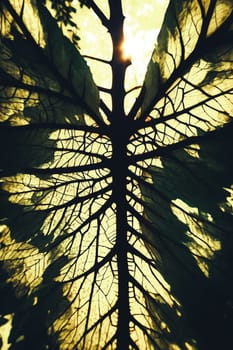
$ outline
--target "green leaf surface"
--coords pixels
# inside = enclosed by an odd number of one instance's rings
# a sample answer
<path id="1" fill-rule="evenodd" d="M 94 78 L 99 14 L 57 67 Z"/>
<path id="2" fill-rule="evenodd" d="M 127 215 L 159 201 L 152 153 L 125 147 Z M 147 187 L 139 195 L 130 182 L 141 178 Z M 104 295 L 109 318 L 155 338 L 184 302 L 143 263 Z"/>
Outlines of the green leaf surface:
<path id="1" fill-rule="evenodd" d="M 232 1 L 191 0 L 179 1 L 171 0 L 149 65 L 141 92 L 127 115 L 124 108 L 129 95 L 125 90 L 126 70 L 129 62 L 122 59 L 123 25 L 123 1 L 109 1 L 107 10 L 93 1 L 78 1 L 99 18 L 99 26 L 110 33 L 113 58 L 96 59 L 112 71 L 112 88 L 96 87 L 87 64 L 73 43 L 66 38 L 56 22 L 56 12 L 50 12 L 41 4 L 45 1 L 2 0 L 0 7 L 0 276 L 0 320 L 7 321 L 0 328 L 7 330 L 8 346 L 3 338 L 4 346 L 10 350 L 75 350 L 210 350 L 229 349 L 233 341 L 233 258 L 232 205 L 233 201 L 232 118 L 233 113 L 232 88 Z M 102 99 L 107 93 L 111 102 L 106 106 Z M 55 7 L 61 4 L 60 0 L 50 2 Z M 100 115 L 99 106 L 104 115 Z"/>
<path id="2" fill-rule="evenodd" d="M 49 12 L 39 1 L 36 9 L 31 1 L 23 2 L 21 7 L 18 7 L 17 2 L 11 4 L 6 0 L 6 9 L 9 9 L 9 13 L 3 12 L 2 19 L 1 68 L 0 72 L 1 82 L 5 86 L 0 95 L 2 101 L 1 114 L 1 119 L 6 120 L 16 118 L 16 113 L 18 118 L 33 122 L 47 122 L 83 124 L 83 123 L 94 124 L 90 117 L 85 119 L 84 113 L 90 114 L 98 121 L 99 95 L 87 64 L 73 44 L 66 38 Z M 4 101 L 8 100 L 12 96 L 10 105 Z"/>
<path id="3" fill-rule="evenodd" d="M 228 194 L 232 192 L 233 165 L 227 154 L 225 149 L 232 149 L 232 124 L 211 135 L 208 139 L 201 141 L 199 147 L 193 145 L 186 149 L 173 152 L 170 156 L 161 158 L 162 167 L 158 168 L 150 167 L 145 175 L 145 183 L 141 185 L 145 201 L 144 215 L 149 223 L 143 227 L 144 235 L 154 244 L 152 250 L 155 257 L 159 262 L 159 270 L 171 287 L 171 293 L 180 303 L 180 315 L 170 321 L 162 308 L 161 313 L 168 324 L 168 329 L 175 329 L 177 322 L 185 334 L 191 337 L 185 340 L 189 342 L 191 338 L 196 339 L 201 349 L 225 346 L 230 343 L 232 324 L 232 311 L 230 307 L 233 293 L 232 274 L 233 259 L 229 247 L 232 247 L 232 197 Z M 180 343 L 179 336 L 175 332 L 171 335 L 182 349 L 185 343 Z M 194 157 L 190 151 L 198 148 Z M 218 337 L 211 336 L 216 332 L 218 333 Z M 153 189 L 149 184 L 152 180 Z"/>
<path id="4" fill-rule="evenodd" d="M 204 97 L 209 96 L 210 100 L 215 97 L 222 88 L 227 92 L 232 83 L 230 79 L 231 73 L 232 47 L 232 1 L 228 0 L 221 1 L 187 0 L 171 0 L 167 9 L 162 27 L 157 40 L 148 68 L 144 83 L 145 95 L 142 114 L 146 116 L 152 109 L 165 92 L 167 97 L 173 100 L 175 95 L 181 106 L 187 106 L 188 101 L 203 101 Z M 205 119 L 204 111 L 198 113 L 200 118 Z M 197 90 L 191 88 L 198 85 Z"/>

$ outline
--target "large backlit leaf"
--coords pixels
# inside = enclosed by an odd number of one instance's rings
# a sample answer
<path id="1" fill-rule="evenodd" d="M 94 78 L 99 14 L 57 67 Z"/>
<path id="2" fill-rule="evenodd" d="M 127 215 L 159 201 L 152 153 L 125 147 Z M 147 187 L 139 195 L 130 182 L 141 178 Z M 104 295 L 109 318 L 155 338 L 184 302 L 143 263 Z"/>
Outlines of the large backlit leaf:
<path id="1" fill-rule="evenodd" d="M 94 1 L 85 2 L 95 13 L 112 36 L 113 48 L 113 59 L 100 62 L 111 67 L 113 80 L 112 89 L 99 89 L 104 93 L 110 93 L 112 107 L 104 106 L 86 63 L 76 48 L 63 34 L 50 12 L 38 1 L 3 0 L 1 4 L 0 107 L 0 164 L 1 190 L 0 194 L 1 252 L 0 322 L 8 334 L 9 350 L 51 349 L 68 350 L 80 349 L 201 350 L 226 348 L 232 340 L 233 303 L 232 268 L 232 161 L 229 155 L 232 146 L 232 80 L 231 1 L 170 1 L 161 31 L 149 65 L 142 90 L 127 116 L 124 111 L 124 75 L 127 64 L 120 56 L 121 32 L 123 24 L 120 0 L 109 1 L 109 20 Z M 106 115 L 103 119 L 99 111 L 99 105 Z"/>

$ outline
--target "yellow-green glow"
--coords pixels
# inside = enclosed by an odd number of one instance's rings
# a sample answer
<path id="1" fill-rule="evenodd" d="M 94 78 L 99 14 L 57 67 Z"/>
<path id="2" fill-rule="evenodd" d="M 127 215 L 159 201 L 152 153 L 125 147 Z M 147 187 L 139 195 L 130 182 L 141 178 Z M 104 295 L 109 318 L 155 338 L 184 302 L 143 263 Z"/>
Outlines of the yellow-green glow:
<path id="1" fill-rule="evenodd" d="M 197 261 L 199 267 L 205 275 L 207 277 L 209 277 L 209 264 L 211 260 L 214 256 L 221 248 L 221 242 L 213 238 L 207 233 L 205 231 L 203 225 L 204 224 L 194 218 L 199 216 L 199 210 L 195 207 L 191 207 L 186 203 L 179 199 L 177 199 L 172 202 L 171 207 L 172 210 L 179 220 L 185 224 L 186 224 L 190 231 L 186 233 L 189 238 L 190 236 L 191 242 L 188 246 L 194 257 Z M 213 222 L 212 216 L 208 213 L 204 213 L 209 222 Z M 207 259 L 205 261 L 203 257 Z"/>
<path id="2" fill-rule="evenodd" d="M 2 224 L 2 243 L 7 245 L 2 251 L 4 255 L 4 263 L 7 268 L 8 260 L 21 258 L 23 270 L 18 273 L 15 262 L 11 262 L 14 270 L 7 282 L 13 282 L 19 297 L 21 284 L 28 287 L 29 294 L 34 292 L 43 279 L 43 273 L 52 261 L 63 256 L 67 256 L 67 262 L 54 281 L 62 283 L 62 291 L 71 306 L 68 311 L 59 315 L 53 324 L 53 329 L 60 334 L 61 350 L 66 350 L 67 339 L 72 339 L 68 348 L 74 348 L 77 337 L 89 328 L 90 331 L 80 346 L 89 344 L 100 350 L 114 333 L 118 318 L 118 308 L 97 327 L 92 325 L 117 302 L 118 284 L 116 252 L 102 267 L 95 268 L 115 248 L 116 236 L 116 205 L 111 203 L 99 215 L 98 211 L 107 203 L 112 194 L 112 177 L 110 168 L 103 168 L 96 170 L 75 171 L 69 175 L 59 173 L 50 177 L 40 177 L 35 175 L 19 174 L 4 179 L 3 189 L 9 193 L 9 202 L 23 206 L 25 211 L 33 210 L 37 213 L 47 210 L 47 216 L 43 221 L 39 234 L 44 238 L 52 232 L 52 243 L 62 235 L 63 240 L 57 244 L 58 249 L 42 253 L 29 242 L 19 243 L 14 240 L 8 227 Z M 188 84 L 186 80 L 197 86 L 204 80 L 206 72 L 210 71 L 210 63 L 200 59 L 185 75 L 177 79 L 147 118 L 146 122 L 158 118 L 160 110 L 163 117 L 168 119 L 155 126 L 146 124 L 145 128 L 132 135 L 127 149 L 128 155 L 142 155 L 147 152 L 154 151 L 157 147 L 179 142 L 182 138 L 197 135 L 199 127 L 208 132 L 209 115 L 213 116 L 212 129 L 227 120 L 226 115 L 219 113 L 218 105 L 227 102 L 224 96 L 206 103 L 203 117 L 202 110 L 208 95 L 217 94 L 219 89 L 224 91 L 225 83 L 223 79 L 213 86 L 206 84 L 203 89 L 197 89 Z M 126 114 L 134 102 L 143 83 L 148 63 L 151 57 L 163 19 L 165 11 L 169 1 L 156 1 L 122 0 L 123 10 L 125 16 L 124 29 L 125 40 L 122 46 L 123 59 L 130 59 L 132 63 L 127 69 L 125 80 L 125 108 Z M 144 210 L 144 200 L 138 182 L 129 176 L 128 191 L 132 196 L 127 196 L 130 208 L 134 208 L 140 219 L 135 215 L 127 212 L 129 226 L 138 232 L 138 236 L 128 231 L 128 244 L 136 250 L 128 252 L 127 259 L 130 277 L 138 282 L 152 298 L 173 309 L 176 316 L 182 317 L 182 306 L 174 296 L 172 288 L 158 269 L 163 259 L 157 252 L 150 252 L 141 236 L 141 217 L 152 223 Z M 79 44 L 81 52 L 91 69 L 95 82 L 100 88 L 100 98 L 111 108 L 111 98 L 107 90 L 111 88 L 112 81 L 111 68 L 107 61 L 111 61 L 112 51 L 110 35 L 91 10 L 85 7 L 79 9 L 79 1 L 73 0 L 78 9 L 75 19 L 79 28 L 77 33 L 81 38 Z M 111 140 L 106 136 L 84 131 L 75 130 L 60 130 L 50 133 L 49 141 L 56 143 L 53 162 L 42 164 L 41 168 L 70 168 L 75 166 L 96 165 L 104 158 L 108 161 L 112 156 Z M 211 260 L 221 248 L 221 242 L 217 239 L 211 238 L 200 219 L 198 208 L 190 206 L 184 201 L 176 197 L 168 206 L 174 216 L 187 227 L 188 249 L 193 254 L 199 268 L 207 278 L 209 274 L 209 263 L 204 263 L 198 256 Z M 0 113 L 0 121 L 8 121 L 12 125 L 31 124 L 30 115 L 26 121 L 24 117 L 25 106 L 21 100 L 29 99 L 28 107 L 37 107 L 41 103 L 39 92 L 30 95 L 25 90 L 9 88 L 6 93 L 15 98 L 6 115 Z M 149 328 L 154 326 L 146 304 L 144 291 L 129 281 L 130 310 L 137 321 Z M 165 59 L 161 60 L 165 80 L 170 76 L 181 58 L 181 50 L 176 48 L 177 43 L 173 37 L 169 42 L 169 51 L 175 52 L 174 57 L 164 52 Z M 163 166 L 161 159 L 149 159 L 128 167 L 137 176 L 145 176 L 145 182 L 153 186 L 155 179 L 140 168 L 155 165 L 162 170 Z M 60 110 L 60 113 L 65 113 L 64 120 L 68 125 L 82 120 L 83 125 L 93 125 L 93 119 L 76 110 L 69 114 L 71 106 Z M 151 349 L 145 334 L 136 323 L 131 322 L 131 335 L 140 350 Z M 29 17 L 25 12 L 23 18 L 30 27 L 37 42 L 43 47 L 45 40 L 40 22 L 32 24 L 33 10 L 30 6 Z M 199 34 L 190 12 L 187 17 L 187 23 L 195 33 L 193 41 L 189 39 L 190 32 L 185 32 L 183 38 L 187 47 L 186 56 L 192 51 Z M 18 80 L 22 73 L 15 63 L 9 63 L 4 69 Z M 226 203 L 218 203 L 224 212 L 232 206 L 233 188 L 227 188 L 229 194 Z M 199 157 L 200 146 L 193 144 L 193 148 L 185 150 L 196 161 Z M 108 0 L 97 0 L 96 3 L 109 18 Z M 171 333 L 168 325 L 158 316 L 158 329 Z M 25 74 L 22 78 L 22 82 L 33 85 L 37 81 Z M 215 220 L 209 212 L 202 213 L 210 224 Z M 107 334 L 96 344 L 95 337 L 96 333 Z M 63 232 L 59 223 L 65 218 L 68 222 Z M 10 330 L 12 316 L 8 314 L 9 326 L 4 328 L 4 333 Z M 170 344 L 168 350 L 181 350 L 177 344 Z M 66 28 L 61 27 L 66 35 L 72 39 L 72 33 Z M 187 341 L 184 345 L 188 350 L 196 349 Z M 86 225 L 85 221 L 94 214 L 97 216 Z M 6 24 L 5 34 L 10 37 L 9 29 Z M 152 222 L 156 230 L 156 218 L 152 218 Z M 174 113 L 174 109 L 179 115 L 169 119 Z M 188 114 L 198 100 L 198 105 Z M 4 342 L 3 350 L 9 349 Z M 38 300 L 36 296 L 33 305 L 37 304 Z M 153 202 L 152 195 L 147 204 Z M 157 59 L 155 52 L 152 59 Z M 153 239 L 149 234 L 147 240 Z M 197 27 L 201 25 L 199 20 Z M 92 271 L 85 275 L 88 270 Z"/>
<path id="3" fill-rule="evenodd" d="M 127 1 L 123 1 L 123 7 L 126 18 L 124 24 L 125 41 L 123 47 L 125 57 L 131 58 L 132 64 L 128 69 L 126 79 L 126 91 L 138 85 L 142 84 L 148 63 L 157 40 L 158 34 L 163 21 L 165 11 L 168 4 L 168 0 L 162 1 L 148 1 L 145 3 L 139 0 L 133 1 Z"/>
<path id="4" fill-rule="evenodd" d="M 122 47 L 123 53 L 123 58 L 130 58 L 132 63 L 128 68 L 126 73 L 125 86 L 126 92 L 136 86 L 142 85 L 148 63 L 155 45 L 159 31 L 163 21 L 164 14 L 168 4 L 168 0 L 160 1 L 154 1 L 150 0 L 145 3 L 139 0 L 129 1 L 122 1 L 125 18 L 124 25 L 124 30 L 125 40 Z M 80 45 L 81 53 L 85 55 L 101 58 L 107 60 L 111 60 L 112 50 L 110 36 L 95 15 L 91 13 L 85 6 L 82 10 L 78 11 L 77 18 L 78 25 L 80 26 L 80 37 L 81 35 Z M 89 59 L 87 59 L 96 83 L 106 88 L 111 88 L 111 68 L 106 64 Z M 126 111 L 129 109 L 138 93 L 138 90 L 126 97 Z M 106 0 L 101 0 L 96 2 L 108 17 L 108 5 Z M 109 105 L 111 104 L 110 98 L 105 94 L 100 94 L 104 101 Z"/>

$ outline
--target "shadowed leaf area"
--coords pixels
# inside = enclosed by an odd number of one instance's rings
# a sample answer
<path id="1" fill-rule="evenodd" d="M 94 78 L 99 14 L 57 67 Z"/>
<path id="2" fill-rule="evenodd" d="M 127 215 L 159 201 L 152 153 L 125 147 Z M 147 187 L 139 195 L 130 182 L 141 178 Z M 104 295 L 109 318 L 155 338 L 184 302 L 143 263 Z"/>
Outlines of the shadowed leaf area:
<path id="1" fill-rule="evenodd" d="M 123 26 L 127 13 L 126 0 L 92 1 L 76 1 L 2 0 L 0 4 L 0 278 L 0 324 L 1 346 L 3 350 L 205 350 L 230 349 L 233 339 L 233 218 L 232 214 L 233 198 L 233 125 L 231 120 L 233 109 L 232 58 L 232 0 L 171 0 L 167 7 L 163 23 L 150 59 L 142 86 L 125 91 L 130 61 L 123 58 L 121 49 L 124 38 Z M 77 40 L 86 33 L 78 32 L 85 20 L 84 12 L 96 16 L 100 28 L 104 27 L 109 36 L 107 44 L 112 50 L 111 61 L 99 52 L 98 57 L 82 56 Z M 94 59 L 101 65 L 103 77 L 111 71 L 111 88 L 104 81 L 100 87 L 95 81 L 95 71 L 91 63 Z M 156 2 L 146 1 L 140 9 L 152 6 L 156 9 Z"/>

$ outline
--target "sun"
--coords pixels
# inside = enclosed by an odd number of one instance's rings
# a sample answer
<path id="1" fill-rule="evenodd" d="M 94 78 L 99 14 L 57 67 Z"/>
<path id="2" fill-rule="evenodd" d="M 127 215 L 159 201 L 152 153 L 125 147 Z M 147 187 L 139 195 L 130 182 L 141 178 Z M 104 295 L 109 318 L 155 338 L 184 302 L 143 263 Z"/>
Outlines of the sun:
<path id="1" fill-rule="evenodd" d="M 149 1 L 144 4 L 142 4 L 140 0 L 135 0 L 133 4 L 131 2 L 123 1 L 122 3 L 125 16 L 124 25 L 124 42 L 122 45 L 122 51 L 123 59 L 130 59 L 132 63 L 132 70 L 134 71 L 130 79 L 134 79 L 133 83 L 142 84 L 148 64 L 157 41 L 157 39 L 163 20 L 166 9 L 168 5 L 168 0 L 161 1 Z"/>
<path id="2" fill-rule="evenodd" d="M 132 57 L 135 57 L 135 49 L 133 40 L 128 36 L 128 38 L 127 36 L 122 44 L 121 51 L 122 49 L 122 58 L 125 60 L 132 60 Z"/>
<path id="3" fill-rule="evenodd" d="M 133 27 L 125 25 L 124 32 L 124 41 L 122 45 L 122 58 L 125 60 L 131 60 L 133 66 L 134 72 L 137 77 L 137 81 L 141 83 L 144 77 L 147 66 L 153 50 L 154 48 L 154 44 L 159 33 L 159 29 L 144 30 L 142 27 L 136 33 L 133 29 Z"/>
<path id="4" fill-rule="evenodd" d="M 129 60 L 133 63 L 129 69 L 131 71 L 127 78 L 127 85 L 136 84 L 142 84 L 149 60 L 153 51 L 163 20 L 164 15 L 168 4 L 168 0 L 148 0 L 146 4 L 142 4 L 141 0 L 135 0 L 132 2 L 123 0 L 122 4 L 125 17 L 124 22 L 124 41 L 121 48 L 123 60 Z M 87 8 L 83 7 L 79 14 L 78 21 L 79 25 L 81 53 L 85 56 L 87 54 L 93 56 L 111 60 L 112 51 L 111 50 L 111 42 L 110 37 L 93 13 Z M 107 88 L 111 86 L 111 82 L 108 78 L 112 74 L 104 74 L 103 80 L 103 71 L 106 72 L 106 66 L 99 64 L 92 60 L 87 60 L 97 85 L 105 85 Z M 108 15 L 108 7 L 104 0 L 99 0 L 98 5 L 107 17 Z"/>

